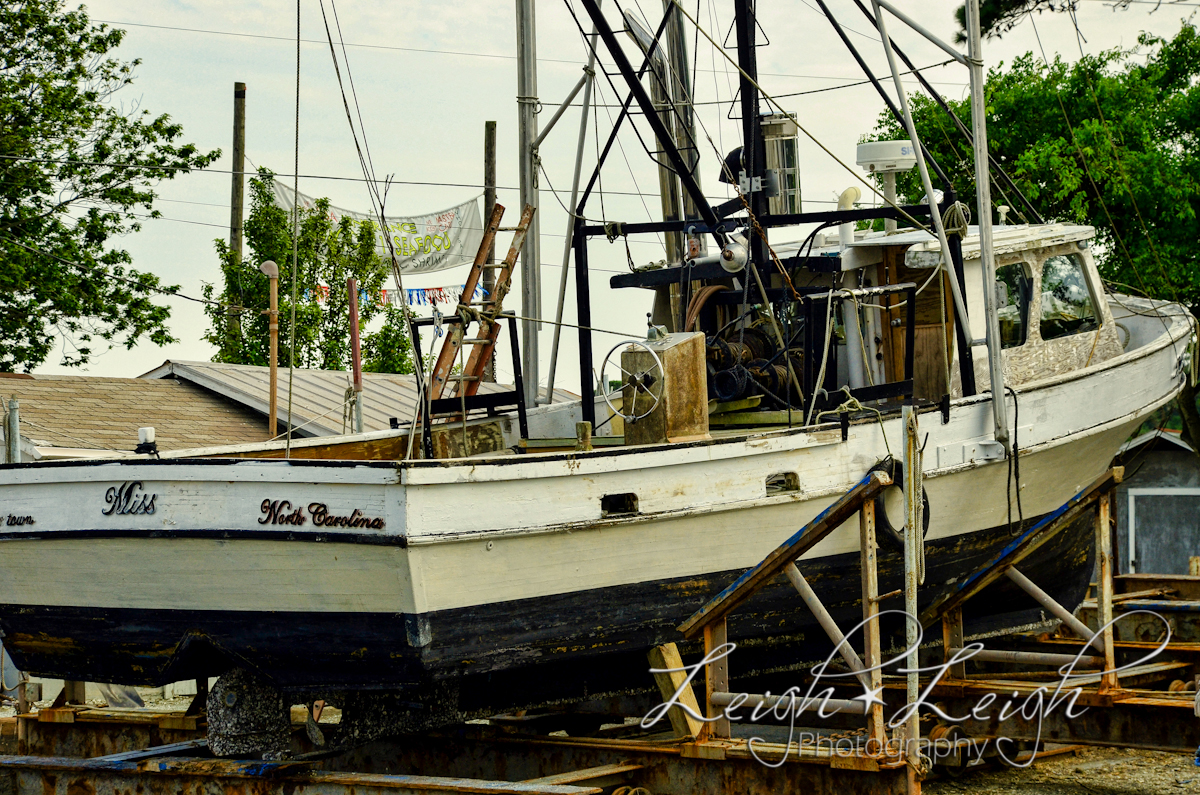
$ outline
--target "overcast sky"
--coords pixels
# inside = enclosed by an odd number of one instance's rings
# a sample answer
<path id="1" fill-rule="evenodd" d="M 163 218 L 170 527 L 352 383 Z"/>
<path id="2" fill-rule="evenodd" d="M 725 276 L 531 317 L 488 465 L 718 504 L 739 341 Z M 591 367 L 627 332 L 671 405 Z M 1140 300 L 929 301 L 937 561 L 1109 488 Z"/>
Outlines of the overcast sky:
<path id="1" fill-rule="evenodd" d="M 161 183 L 160 219 L 147 221 L 140 232 L 114 242 L 130 250 L 137 266 L 198 297 L 203 283 L 220 279 L 213 239 L 228 237 L 230 182 L 230 162 L 233 83 L 247 82 L 246 149 L 252 164 L 291 174 L 294 134 L 296 4 L 269 0 L 170 1 L 98 0 L 87 5 L 92 18 L 128 30 L 120 57 L 143 59 L 134 83 L 116 98 L 181 121 L 187 141 L 225 153 L 209 173 L 197 173 Z M 484 121 L 497 120 L 499 201 L 509 207 L 508 224 L 518 213 L 514 4 L 476 0 L 387 3 L 341 0 L 337 7 L 376 172 L 398 180 L 388 199 L 389 215 L 427 212 L 458 204 L 481 190 Z M 815 92 L 780 100 L 815 138 L 853 168 L 858 137 L 871 130 L 883 104 L 869 85 L 855 85 L 863 75 L 811 0 L 760 3 L 760 21 L 771 43 L 757 53 L 763 89 L 774 95 Z M 301 0 L 301 49 L 300 190 L 349 209 L 370 210 L 335 78 L 318 0 Z M 587 50 L 567 2 L 538 0 L 537 9 L 538 83 L 543 125 L 580 75 Z M 1080 0 L 1079 25 L 1085 53 L 1134 45 L 1140 30 L 1170 37 L 1197 4 L 1166 6 L 1136 0 L 1124 11 L 1101 0 Z M 631 221 L 659 218 L 656 169 L 636 136 L 626 131 L 603 172 L 605 219 Z M 100 355 L 83 373 L 136 377 L 167 360 L 207 360 L 214 350 L 201 339 L 206 322 L 199 304 L 173 297 L 171 327 L 179 343 L 159 348 L 149 343 Z M 600 240 L 591 244 L 593 325 L 642 336 L 650 292 L 608 290 L 608 278 L 627 269 L 625 247 Z M 721 54 L 701 37 L 694 51 L 700 133 L 724 153 L 741 143 L 736 123 L 725 119 L 737 81 Z M 836 194 L 857 181 L 802 133 L 800 143 L 804 210 L 828 209 Z M 544 180 L 541 204 L 544 315 L 553 317 L 567 216 Z M 540 151 L 550 183 L 567 202 L 580 113 L 569 110 Z M 877 34 L 851 0 L 827 0 L 877 74 L 887 68 Z M 1033 20 L 1048 55 L 1073 60 L 1080 54 L 1076 30 L 1066 15 L 1044 13 Z M 899 0 L 899 5 L 938 35 L 953 41 L 955 2 Z M 1027 20 L 1002 39 L 984 42 L 989 67 L 1037 47 L 1034 26 Z M 920 65 L 942 63 L 946 54 L 891 19 L 888 33 Z M 732 3 L 700 0 L 698 20 L 713 38 L 722 42 L 732 22 Z M 966 96 L 967 70 L 952 64 L 929 69 L 926 76 L 951 98 Z M 564 331 L 557 386 L 579 391 L 574 329 Z M 405 279 L 405 287 L 461 285 L 467 268 Z M 702 153 L 702 180 L 710 198 L 728 195 L 716 182 L 717 162 L 712 146 Z M 662 244 L 653 237 L 630 242 L 632 257 L 639 265 L 663 258 Z M 600 105 L 620 103 L 602 74 L 598 79 Z M 601 106 L 596 113 L 602 140 L 617 110 Z M 546 324 L 541 341 L 544 386 L 552 331 Z M 597 359 L 621 338 L 597 334 Z M 79 373 L 57 365 L 57 352 L 37 373 Z M 662 10 L 651 0 L 640 0 L 654 27 Z M 584 179 L 595 163 L 595 143 L 589 137 Z M 566 320 L 574 321 L 574 291 L 568 290 Z M 587 215 L 600 218 L 601 203 L 593 197 Z M 519 310 L 519 284 L 506 306 Z M 618 18 L 611 0 L 604 7 L 617 28 Z M 500 376 L 511 372 L 500 357 Z M 584 25 L 586 13 L 572 0 Z"/>

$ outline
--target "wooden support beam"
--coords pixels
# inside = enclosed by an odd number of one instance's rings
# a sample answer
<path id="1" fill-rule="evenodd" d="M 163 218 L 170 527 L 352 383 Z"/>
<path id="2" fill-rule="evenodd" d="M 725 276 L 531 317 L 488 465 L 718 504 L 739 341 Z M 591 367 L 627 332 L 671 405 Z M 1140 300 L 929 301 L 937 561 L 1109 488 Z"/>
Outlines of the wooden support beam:
<path id="1" fill-rule="evenodd" d="M 1095 539 L 1098 569 L 1097 616 L 1098 627 L 1103 627 L 1101 634 L 1103 653 L 1104 674 L 1100 686 L 1101 692 L 1120 688 L 1116 668 L 1113 628 L 1111 624 L 1113 617 L 1113 562 L 1110 527 L 1111 493 L 1106 492 L 1101 496 L 1098 506 L 1095 528 Z"/>
<path id="2" fill-rule="evenodd" d="M 706 698 L 707 714 L 710 719 L 717 719 L 705 724 L 704 739 L 729 739 L 731 735 L 730 721 L 723 717 L 723 707 L 714 703 L 713 698 L 715 693 L 729 692 L 728 655 L 720 659 L 709 664 L 705 670 L 706 680 Z M 703 631 L 705 654 L 706 659 L 712 651 L 727 642 L 727 624 L 724 616 L 705 624 Z"/>
<path id="3" fill-rule="evenodd" d="M 725 617 L 785 569 L 855 514 L 865 504 L 892 484 L 887 474 L 878 471 L 869 473 L 844 495 L 785 542 L 766 556 L 763 561 L 746 572 L 678 627 L 687 639 L 695 638 L 709 624 Z"/>
<path id="4" fill-rule="evenodd" d="M 864 659 L 871 691 L 882 688 L 882 672 L 879 668 L 882 659 L 880 630 L 878 622 L 879 606 L 878 583 L 878 549 L 875 532 L 875 503 L 871 501 L 863 504 L 859 512 L 860 562 L 862 589 L 864 648 Z M 882 749 L 886 738 L 883 705 L 876 703 L 871 705 L 867 713 L 868 750 Z"/>
<path id="5" fill-rule="evenodd" d="M 651 667 L 659 670 L 654 676 L 664 701 L 673 701 L 678 705 L 689 708 L 697 715 L 703 714 L 696 699 L 694 691 L 683 668 L 683 663 L 676 643 L 667 643 L 650 649 L 648 656 Z M 698 738 L 703 732 L 704 722 L 693 717 L 680 707 L 676 706 L 668 710 L 668 717 L 677 737 L 689 737 Z M 675 697 L 676 692 L 680 692 L 679 698 Z"/>
<path id="6" fill-rule="evenodd" d="M 943 637 L 944 661 L 948 661 L 953 656 L 951 650 L 963 646 L 964 633 L 961 607 L 954 607 L 946 612 L 942 617 Z M 966 666 L 964 661 L 951 666 L 949 670 L 950 676 L 955 679 L 966 679 Z"/>

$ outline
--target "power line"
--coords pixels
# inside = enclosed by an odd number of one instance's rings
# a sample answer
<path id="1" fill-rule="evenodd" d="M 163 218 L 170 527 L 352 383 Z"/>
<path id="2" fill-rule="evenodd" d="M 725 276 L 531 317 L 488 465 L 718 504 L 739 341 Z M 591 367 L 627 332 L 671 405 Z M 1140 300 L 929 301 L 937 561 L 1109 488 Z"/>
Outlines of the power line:
<path id="1" fill-rule="evenodd" d="M 167 171 L 186 171 L 193 174 L 191 166 L 164 166 L 134 163 L 118 163 L 48 158 L 33 158 L 16 155 L 0 154 L 0 159 L 15 160 L 29 162 L 69 165 L 81 165 L 114 168 L 124 168 Z M 456 183 L 391 179 L 387 180 L 375 179 L 376 184 L 410 185 L 415 186 L 483 189 L 487 186 L 474 183 Z M 360 182 L 368 182 L 373 181 L 360 177 L 307 174 L 299 174 L 300 179 Z M 633 196 L 659 196 L 659 193 L 651 193 L 627 191 L 605 191 L 610 195 Z M 232 170 L 227 169 L 206 168 L 196 169 L 194 173 L 211 174 L 233 174 Z M 520 188 L 509 186 L 496 186 L 497 190 L 518 192 Z M 289 178 L 297 175 L 287 173 L 271 173 L 274 178 Z M 724 197 L 708 197 L 715 201 L 724 201 Z"/>
<path id="2" fill-rule="evenodd" d="M 169 296 L 177 297 L 196 302 L 247 311 L 255 311 L 239 306 L 187 295 L 174 290 L 145 284 L 135 279 L 127 278 L 57 256 L 49 252 L 24 244 L 6 235 L 3 237 L 9 242 L 32 253 L 52 259 L 76 269 L 90 276 L 97 276 L 129 284 L 141 289 Z"/>
<path id="3" fill-rule="evenodd" d="M 94 22 L 118 26 L 140 27 L 154 29 L 289 42 L 298 40 L 290 37 L 163 25 L 98 19 L 93 19 Z M 493 59 L 516 60 L 515 55 L 448 50 L 432 48 L 412 48 L 389 45 L 376 45 L 336 41 L 333 43 L 343 46 L 379 50 Z M 829 80 L 834 79 L 849 79 L 845 77 L 788 73 L 759 72 L 760 76 Z M 538 58 L 538 62 L 578 65 L 579 61 L 570 59 Z M 326 39 L 300 39 L 302 43 L 328 46 Z M 961 83 L 945 83 L 949 85 L 965 85 Z M 1150 3 L 1154 0 L 1143 0 Z"/>

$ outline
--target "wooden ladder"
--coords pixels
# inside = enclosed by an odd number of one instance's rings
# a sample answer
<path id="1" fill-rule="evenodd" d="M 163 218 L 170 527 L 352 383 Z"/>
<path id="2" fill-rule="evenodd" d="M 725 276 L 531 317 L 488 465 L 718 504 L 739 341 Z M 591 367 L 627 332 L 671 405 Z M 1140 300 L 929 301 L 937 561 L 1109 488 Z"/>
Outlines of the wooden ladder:
<path id="1" fill-rule="evenodd" d="M 507 255 L 501 263 L 492 265 L 485 263 L 505 209 L 502 205 L 496 204 L 486 227 L 484 236 L 463 290 L 456 312 L 462 317 L 463 322 L 450 325 L 444 342 L 431 372 L 430 401 L 442 398 L 449 383 L 454 382 L 453 397 L 475 395 L 478 391 L 485 369 L 493 354 L 500 327 L 496 319 L 501 312 L 503 300 L 510 288 L 512 271 L 536 209 L 527 204 L 524 208 Z M 497 271 L 492 294 L 483 296 L 481 301 L 474 301 L 474 294 L 484 271 L 489 269 Z M 454 362 L 459 355 L 463 344 L 471 345 L 472 349 L 461 373 L 456 376 L 451 373 Z M 472 338 L 467 336 L 469 323 L 478 321 L 478 330 Z"/>

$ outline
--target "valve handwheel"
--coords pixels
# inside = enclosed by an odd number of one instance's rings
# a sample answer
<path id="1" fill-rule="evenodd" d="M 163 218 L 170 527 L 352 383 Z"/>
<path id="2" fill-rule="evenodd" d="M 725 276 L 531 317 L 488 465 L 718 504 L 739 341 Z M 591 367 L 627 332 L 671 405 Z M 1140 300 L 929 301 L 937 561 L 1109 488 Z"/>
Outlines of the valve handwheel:
<path id="1" fill-rule="evenodd" d="M 631 424 L 651 414 L 658 406 L 661 401 L 661 387 L 657 392 L 651 388 L 664 380 L 664 372 L 660 358 L 654 350 L 643 342 L 636 340 L 631 340 L 619 343 L 608 352 L 601 365 L 600 378 L 603 399 L 613 413 Z M 613 354 L 625 346 L 635 346 L 644 350 L 652 357 L 653 363 L 649 368 L 641 372 L 629 372 L 618 364 L 617 367 L 622 375 L 622 393 L 625 386 L 633 387 L 634 397 L 628 413 L 618 410 L 610 399 L 613 394 L 608 391 L 608 382 L 605 376 L 606 369 Z M 638 393 L 646 394 L 654 400 L 647 410 L 635 412 Z"/>

